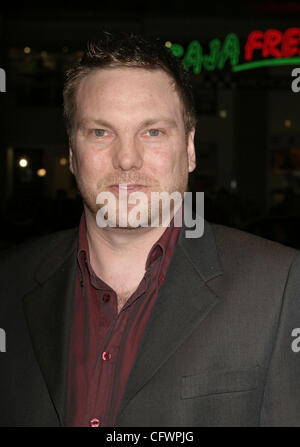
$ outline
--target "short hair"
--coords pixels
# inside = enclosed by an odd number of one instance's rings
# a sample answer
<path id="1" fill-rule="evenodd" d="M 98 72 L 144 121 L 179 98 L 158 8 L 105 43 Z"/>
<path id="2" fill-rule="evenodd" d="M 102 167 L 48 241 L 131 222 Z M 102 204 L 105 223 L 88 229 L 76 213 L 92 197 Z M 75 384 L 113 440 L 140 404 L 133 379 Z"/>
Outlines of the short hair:
<path id="1" fill-rule="evenodd" d="M 66 127 L 69 138 L 72 138 L 76 108 L 76 94 L 81 81 L 84 78 L 93 71 L 106 68 L 125 67 L 143 68 L 151 70 L 156 69 L 160 69 L 164 71 L 173 79 L 176 90 L 181 100 L 183 108 L 183 118 L 186 136 L 196 125 L 196 120 L 197 122 L 192 86 L 189 73 L 184 69 L 181 61 L 171 53 L 170 49 L 165 46 L 159 38 L 151 39 L 147 39 L 140 35 L 125 32 L 113 33 L 107 31 L 103 31 L 103 36 L 87 43 L 87 47 L 80 61 L 66 71 L 66 77 L 63 91 L 64 109 L 64 116 L 66 123 Z"/>

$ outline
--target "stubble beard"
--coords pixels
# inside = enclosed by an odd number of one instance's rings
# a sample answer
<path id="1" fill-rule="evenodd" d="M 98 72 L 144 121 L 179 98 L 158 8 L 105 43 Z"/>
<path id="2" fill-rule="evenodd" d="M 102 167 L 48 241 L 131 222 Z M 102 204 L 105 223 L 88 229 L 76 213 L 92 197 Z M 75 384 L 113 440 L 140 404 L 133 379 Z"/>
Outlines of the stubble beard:
<path id="1" fill-rule="evenodd" d="M 173 183 L 164 189 L 162 189 L 155 183 L 155 187 L 141 179 L 130 179 L 124 180 L 115 179 L 104 182 L 106 185 L 111 184 L 120 184 L 131 183 L 151 185 L 151 191 L 147 195 L 148 199 L 147 222 L 143 222 L 138 227 L 130 225 L 128 221 L 128 215 L 130 211 L 135 205 L 128 204 L 128 196 L 127 199 L 127 226 L 120 225 L 119 218 L 119 212 L 118 197 L 116 197 L 117 208 L 116 209 L 116 224 L 113 229 L 126 230 L 137 230 L 142 229 L 145 227 L 150 227 L 154 217 L 159 223 L 160 226 L 163 221 L 163 205 L 161 200 L 160 200 L 158 209 L 155 209 L 159 213 L 153 216 L 151 212 L 151 198 L 150 196 L 151 192 L 166 192 L 171 195 L 174 192 L 179 192 L 183 201 L 184 197 L 184 193 L 188 190 L 188 171 L 187 166 L 184 166 Z M 96 223 L 97 212 L 106 205 L 100 205 L 96 203 L 97 198 L 99 193 L 109 190 L 102 182 L 97 185 L 96 191 L 88 184 L 82 181 L 82 180 L 79 176 L 75 176 L 78 189 L 81 195 L 85 209 L 92 215 Z M 174 203 L 172 199 L 170 202 L 170 217 L 174 216 Z M 106 211 L 103 218 L 108 219 L 108 214 Z"/>

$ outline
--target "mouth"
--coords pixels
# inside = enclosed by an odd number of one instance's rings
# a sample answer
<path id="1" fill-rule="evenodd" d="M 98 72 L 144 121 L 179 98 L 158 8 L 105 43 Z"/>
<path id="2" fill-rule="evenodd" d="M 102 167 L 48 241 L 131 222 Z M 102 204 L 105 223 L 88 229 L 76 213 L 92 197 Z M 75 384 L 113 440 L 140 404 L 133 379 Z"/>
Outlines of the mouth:
<path id="1" fill-rule="evenodd" d="M 123 183 L 125 184 L 119 184 L 111 185 L 109 186 L 109 190 L 117 194 L 121 191 L 127 193 L 129 193 L 139 191 L 144 191 L 149 188 L 147 187 L 149 186 L 138 184 L 127 184 Z"/>

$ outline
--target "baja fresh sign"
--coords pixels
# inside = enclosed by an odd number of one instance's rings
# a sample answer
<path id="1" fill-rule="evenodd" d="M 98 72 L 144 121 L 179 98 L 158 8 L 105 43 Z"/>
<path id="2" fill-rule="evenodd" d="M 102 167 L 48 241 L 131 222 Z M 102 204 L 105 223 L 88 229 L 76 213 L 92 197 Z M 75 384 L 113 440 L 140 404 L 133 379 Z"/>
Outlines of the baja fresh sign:
<path id="1" fill-rule="evenodd" d="M 243 48 L 238 37 L 235 33 L 229 33 L 225 38 L 223 42 L 217 38 L 210 41 L 208 51 L 204 51 L 203 47 L 198 40 L 191 41 L 185 50 L 182 45 L 169 42 L 164 43 L 177 58 L 182 58 L 182 62 L 186 70 L 193 70 L 194 74 L 199 74 L 203 70 L 209 71 L 222 69 L 227 65 L 231 66 L 231 71 L 236 72 L 265 66 L 294 65 L 300 64 L 300 28 L 292 27 L 282 32 L 276 29 L 259 30 L 255 30 L 250 33 Z"/>

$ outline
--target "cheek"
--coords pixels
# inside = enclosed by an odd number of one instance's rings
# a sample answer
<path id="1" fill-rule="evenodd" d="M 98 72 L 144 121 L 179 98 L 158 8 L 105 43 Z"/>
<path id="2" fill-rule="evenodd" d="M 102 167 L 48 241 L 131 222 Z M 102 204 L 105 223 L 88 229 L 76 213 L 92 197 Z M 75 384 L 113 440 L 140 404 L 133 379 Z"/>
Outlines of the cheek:
<path id="1" fill-rule="evenodd" d="M 172 173 L 177 162 L 178 157 L 176 153 L 172 147 L 167 147 L 169 148 L 164 148 L 159 150 L 151 151 L 145 153 L 144 162 L 145 167 L 152 173 L 156 173 L 161 176 L 160 181 L 163 181 L 164 177 L 165 177 Z"/>
<path id="2" fill-rule="evenodd" d="M 85 180 L 89 181 L 95 176 L 99 177 L 99 172 L 104 172 L 109 162 L 108 157 L 93 148 L 90 148 L 85 145 L 85 147 L 78 145 L 76 149 L 76 165 L 78 174 L 85 178 Z"/>
<path id="3" fill-rule="evenodd" d="M 185 152 L 179 149 L 178 150 L 170 152 L 163 157 L 160 161 L 160 172 L 164 173 L 164 176 L 173 177 L 177 176 L 186 171 L 187 167 L 187 156 Z"/>

